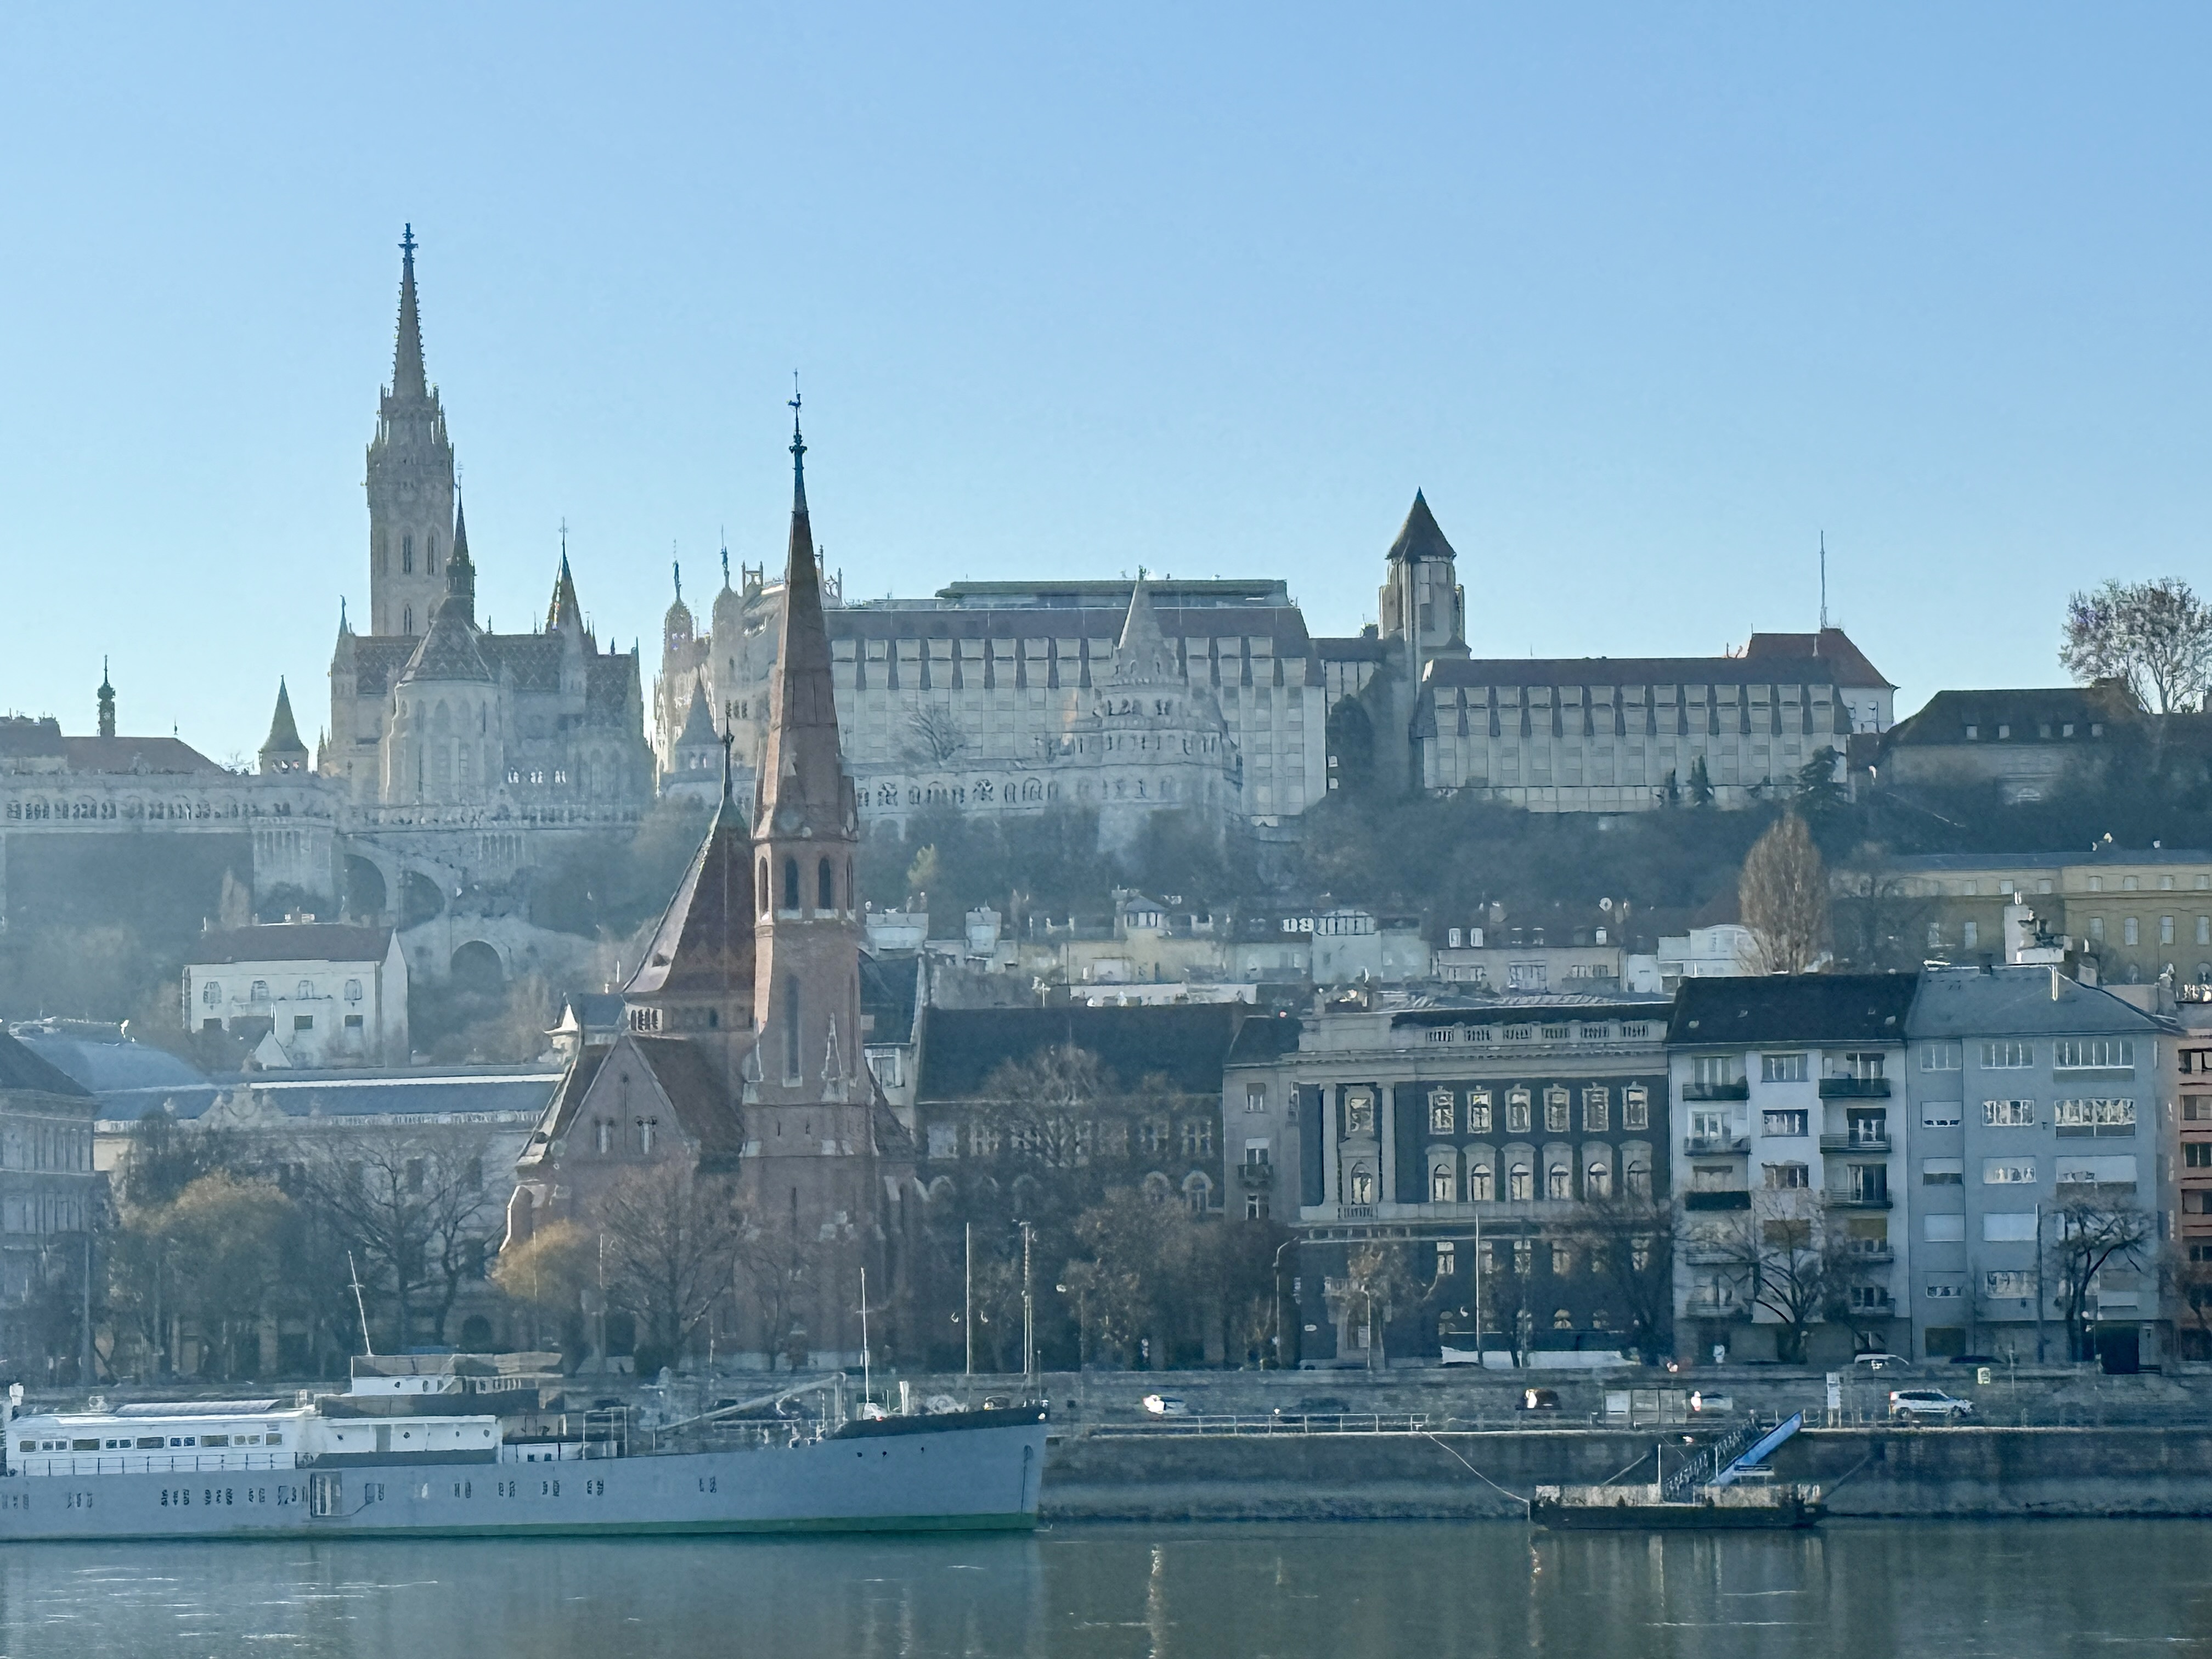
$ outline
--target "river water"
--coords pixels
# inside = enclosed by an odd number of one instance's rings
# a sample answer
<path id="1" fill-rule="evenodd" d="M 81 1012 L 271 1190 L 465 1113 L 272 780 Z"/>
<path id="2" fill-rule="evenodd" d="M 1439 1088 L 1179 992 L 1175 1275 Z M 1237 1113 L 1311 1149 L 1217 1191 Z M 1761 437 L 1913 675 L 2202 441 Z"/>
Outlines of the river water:
<path id="1" fill-rule="evenodd" d="M 1419 1656 L 1881 1656 L 2212 1654 L 2212 1529 L 2197 1522 L 2113 1522 L 1832 1523 L 1812 1535 L 1547 1536 L 1506 1523 L 1070 1528 L 1029 1537 L 683 1541 L 401 1542 L 14 1547 L 0 1557 L 0 1653 L 10 1659 L 262 1656 L 350 1659 L 618 1659 L 661 1654 L 800 1659 L 890 1659 L 895 1656 L 1365 1659 Z"/>

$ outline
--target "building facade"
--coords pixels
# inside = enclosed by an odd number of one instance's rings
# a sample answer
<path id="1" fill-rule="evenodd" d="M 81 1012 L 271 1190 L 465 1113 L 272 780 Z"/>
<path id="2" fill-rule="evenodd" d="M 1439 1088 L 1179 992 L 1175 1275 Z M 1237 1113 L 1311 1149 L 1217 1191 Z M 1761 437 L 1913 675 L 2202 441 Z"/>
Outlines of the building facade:
<path id="1" fill-rule="evenodd" d="M 87 1090 L 9 1035 L 0 1032 L 0 1358 L 18 1376 L 47 1377 L 50 1358 L 78 1353 L 75 1322 L 67 1316 L 74 1298 L 64 1298 L 59 1323 L 52 1316 L 51 1293 L 58 1285 L 85 1285 L 102 1182 L 93 1168 L 94 1099 Z"/>
<path id="2" fill-rule="evenodd" d="M 307 1067 L 405 1064 L 409 1057 L 407 966 L 393 929 L 356 925 L 293 922 L 205 931 L 188 950 L 181 977 L 181 1020 L 186 1031 L 225 1031 L 253 1045 L 272 1037 L 289 1065 Z"/>
<path id="3" fill-rule="evenodd" d="M 2105 1265 L 2089 1289 L 2087 1312 L 2100 1350 L 2125 1348 L 2128 1361 L 2154 1360 L 2160 1345 L 2158 1257 L 2171 1223 L 2154 1211 L 2160 1125 L 2160 1067 L 2180 1035 L 2175 1024 L 2044 964 L 1928 969 L 1911 1016 L 1907 1136 L 1912 1180 L 1911 1355 L 1939 1358 L 1974 1352 L 2029 1361 L 2070 1358 L 2063 1321 L 2069 1204 L 2143 1216 L 2147 1238 Z"/>
<path id="4" fill-rule="evenodd" d="M 1899 1072 L 1917 981 L 1911 975 L 1800 975 L 1686 979 L 1677 988 L 1666 1047 L 1680 1150 L 1674 1188 L 1682 1222 L 1675 1262 L 1678 1350 L 1694 1358 L 1831 1362 L 1901 1341 L 1896 1266 L 1900 1224 L 1909 1211 L 1900 1173 Z"/>

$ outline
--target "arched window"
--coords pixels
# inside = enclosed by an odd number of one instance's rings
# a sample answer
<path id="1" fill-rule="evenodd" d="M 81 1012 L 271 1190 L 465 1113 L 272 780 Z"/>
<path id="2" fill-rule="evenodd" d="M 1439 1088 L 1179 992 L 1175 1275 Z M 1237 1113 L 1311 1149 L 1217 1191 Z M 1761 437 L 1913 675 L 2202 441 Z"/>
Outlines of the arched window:
<path id="1" fill-rule="evenodd" d="M 1350 1173 L 1348 1201 L 1356 1205 L 1371 1204 L 1374 1200 L 1374 1176 L 1371 1169 L 1364 1164 L 1354 1164 Z"/>
<path id="2" fill-rule="evenodd" d="M 760 907 L 764 915 L 769 908 L 771 892 L 768 860 L 763 856 L 758 862 L 757 879 Z"/>
<path id="3" fill-rule="evenodd" d="M 414 573 L 414 551 L 412 538 L 409 535 L 403 538 L 402 547 L 402 573 L 410 574 Z"/>
<path id="4" fill-rule="evenodd" d="M 787 855 L 783 861 L 782 881 L 783 890 L 782 908 L 787 911 L 797 911 L 800 907 L 799 866 L 795 858 Z"/>
<path id="5" fill-rule="evenodd" d="M 412 636 L 414 627 L 414 621 L 411 605 L 403 610 L 403 635 Z"/>
<path id="6" fill-rule="evenodd" d="M 1571 1199 L 1571 1174 L 1569 1166 L 1562 1164 L 1549 1166 L 1547 1172 L 1547 1196 L 1552 1200 Z"/>
<path id="7" fill-rule="evenodd" d="M 1625 1184 L 1627 1194 L 1638 1198 L 1649 1198 L 1650 1194 L 1650 1172 L 1647 1166 L 1639 1162 L 1630 1162 L 1625 1170 Z"/>
<path id="8" fill-rule="evenodd" d="M 1511 1200 L 1526 1200 L 1533 1198 L 1533 1171 L 1526 1164 L 1516 1164 L 1510 1169 L 1508 1179 L 1508 1198 Z"/>
<path id="9" fill-rule="evenodd" d="M 1456 1183 L 1453 1169 L 1449 1163 L 1439 1163 L 1431 1168 L 1430 1174 L 1430 1201 L 1437 1203 L 1451 1203 L 1455 1200 Z"/>
<path id="10" fill-rule="evenodd" d="M 1164 1203 L 1170 1195 L 1172 1189 L 1167 1176 L 1161 1172 L 1154 1171 L 1147 1174 L 1141 1183 L 1143 1194 L 1148 1201 L 1155 1203 Z"/>
<path id="11" fill-rule="evenodd" d="M 1186 1206 L 1194 1215 L 1203 1217 L 1210 1210 L 1212 1183 L 1209 1177 L 1201 1172 L 1194 1172 L 1183 1182 L 1183 1192 Z"/>
<path id="12" fill-rule="evenodd" d="M 427 538 L 427 555 L 425 566 L 426 574 L 436 575 L 438 568 L 438 539 L 434 532 Z"/>
<path id="13" fill-rule="evenodd" d="M 1608 1195 L 1610 1186 L 1610 1171 L 1604 1161 L 1593 1161 L 1587 1169 L 1585 1197 L 1591 1199 L 1600 1199 Z"/>
<path id="14" fill-rule="evenodd" d="M 824 857 L 819 860 L 817 871 L 817 909 L 823 912 L 832 912 L 836 908 L 835 872 L 830 859 Z"/>
<path id="15" fill-rule="evenodd" d="M 1553 1320 L 1553 1326 L 1555 1330 L 1569 1331 L 1574 1328 L 1571 1311 L 1564 1308 L 1555 1310 Z"/>
<path id="16" fill-rule="evenodd" d="M 1471 1201 L 1486 1202 L 1492 1200 L 1493 1194 L 1493 1182 L 1492 1171 L 1488 1165 L 1478 1165 L 1470 1169 L 1468 1175 L 1468 1197 Z"/>
<path id="17" fill-rule="evenodd" d="M 804 1076 L 801 1045 L 800 995 L 799 981 L 794 975 L 786 979 L 786 1002 L 784 1012 L 784 1075 L 787 1085 L 803 1082 Z"/>
<path id="18" fill-rule="evenodd" d="M 211 981 L 204 982 L 202 993 L 202 1000 L 206 1006 L 214 1006 L 219 1003 L 221 996 L 221 988 L 219 983 Z"/>

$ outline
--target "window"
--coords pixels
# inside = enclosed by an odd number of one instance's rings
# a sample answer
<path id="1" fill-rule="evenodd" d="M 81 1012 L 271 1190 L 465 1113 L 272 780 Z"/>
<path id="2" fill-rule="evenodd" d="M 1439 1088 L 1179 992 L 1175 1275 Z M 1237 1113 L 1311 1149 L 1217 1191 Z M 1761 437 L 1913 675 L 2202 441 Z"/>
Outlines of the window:
<path id="1" fill-rule="evenodd" d="M 1431 1093 L 1429 1109 L 1429 1126 L 1431 1133 L 1449 1135 L 1454 1133 L 1455 1125 L 1455 1096 L 1451 1091 L 1440 1089 Z"/>
<path id="2" fill-rule="evenodd" d="M 1507 1105 L 1507 1133 L 1524 1133 L 1529 1132 L 1531 1125 L 1531 1093 L 1526 1087 L 1516 1087 L 1509 1092 Z"/>
<path id="3" fill-rule="evenodd" d="M 1184 1120 L 1181 1127 L 1181 1140 L 1182 1152 L 1185 1157 L 1210 1156 L 1213 1150 L 1213 1126 L 1211 1121 L 1204 1119 Z"/>
<path id="4" fill-rule="evenodd" d="M 782 877 L 782 909 L 796 912 L 799 908 L 799 877 L 798 862 L 794 857 L 787 856 L 783 860 Z"/>
<path id="5" fill-rule="evenodd" d="M 314 1018 L 311 1015 L 294 1015 L 292 1030 L 296 1033 L 313 1030 L 314 1026 Z"/>
<path id="6" fill-rule="evenodd" d="M 2009 1158 L 1984 1159 L 1982 1179 L 1985 1184 L 2034 1184 L 2036 1180 L 2036 1164 L 2033 1158 Z"/>
<path id="7" fill-rule="evenodd" d="M 2089 937 L 2093 943 L 2102 944 L 2106 937 L 2105 920 L 2101 915 L 2090 918 L 2089 926 Z"/>
<path id="8" fill-rule="evenodd" d="M 764 915 L 769 911 L 772 890 L 769 884 L 769 872 L 768 861 L 764 856 L 759 860 L 757 867 L 757 889 L 760 903 Z"/>
<path id="9" fill-rule="evenodd" d="M 1553 1164 L 1547 1168 L 1547 1197 L 1555 1200 L 1567 1200 L 1572 1197 L 1571 1170 L 1564 1164 Z"/>
<path id="10" fill-rule="evenodd" d="M 823 913 L 836 910 L 835 878 L 831 861 L 826 857 L 819 860 L 817 867 L 817 908 Z"/>
<path id="11" fill-rule="evenodd" d="M 1700 1055 L 1693 1059 L 1693 1082 L 1702 1087 L 1731 1087 L 1743 1084 L 1744 1076 L 1740 1058 L 1735 1055 Z"/>
<path id="12" fill-rule="evenodd" d="M 270 999 L 267 981 L 257 980 L 252 982 L 249 994 L 249 1000 L 254 1002 L 265 1002 Z"/>
<path id="13" fill-rule="evenodd" d="M 1923 1186 L 1961 1185 L 1963 1182 L 1963 1160 L 1960 1158 L 1930 1157 L 1922 1160 L 1922 1178 Z"/>
<path id="14" fill-rule="evenodd" d="M 362 1000 L 363 994 L 362 981 L 357 979 L 350 979 L 345 981 L 343 993 L 346 1001 L 357 1003 Z"/>
<path id="15" fill-rule="evenodd" d="M 1631 1085 L 1624 1091 L 1622 1124 L 1623 1130 L 1641 1131 L 1649 1129 L 1649 1093 L 1644 1085 Z"/>
<path id="16" fill-rule="evenodd" d="M 1963 948 L 1970 950 L 1976 948 L 1978 944 L 1978 925 L 1977 921 L 1970 920 L 1963 922 L 1961 928 L 1961 944 Z"/>
<path id="17" fill-rule="evenodd" d="M 1611 1186 L 1611 1172 L 1608 1165 L 1601 1160 L 1590 1162 L 1586 1171 L 1585 1198 L 1601 1199 L 1609 1195 Z"/>
<path id="18" fill-rule="evenodd" d="M 402 574 L 412 574 L 414 571 L 414 547 L 411 535 L 403 536 L 402 545 Z"/>
<path id="19" fill-rule="evenodd" d="M 2175 918 L 2169 914 L 2160 917 L 2159 926 L 2160 943 L 2163 945 L 2172 945 L 2175 941 Z"/>
<path id="20" fill-rule="evenodd" d="M 1456 1182 L 1453 1169 L 1449 1163 L 1440 1163 L 1431 1168 L 1430 1174 L 1430 1201 L 1441 1204 L 1455 1202 L 1456 1194 Z"/>
<path id="21" fill-rule="evenodd" d="M 2036 1294 L 2035 1276 L 2032 1272 L 2021 1270 L 1991 1270 L 1985 1274 L 1986 1294 L 1994 1298 L 2007 1299 L 2031 1299 Z"/>
<path id="22" fill-rule="evenodd" d="M 213 1006 L 220 1003 L 221 991 L 218 982 L 210 981 L 204 983 L 202 992 L 202 1000 L 206 1006 Z"/>
<path id="23" fill-rule="evenodd" d="M 1960 1127 L 1963 1121 L 1963 1106 L 1958 1103 L 1923 1103 L 1921 1115 L 1923 1128 L 1946 1128 Z"/>
<path id="24" fill-rule="evenodd" d="M 1562 1243 L 1553 1243 L 1549 1249 L 1551 1271 L 1555 1277 L 1565 1277 L 1571 1275 L 1573 1270 L 1573 1257 L 1571 1247 Z"/>
<path id="25" fill-rule="evenodd" d="M 1455 1276 L 1456 1259 L 1455 1244 L 1450 1241 L 1443 1241 L 1436 1245 L 1437 1257 L 1436 1273 L 1438 1278 Z"/>
<path id="26" fill-rule="evenodd" d="M 2137 891 L 2140 885 L 2138 878 L 2132 875 L 2126 875 L 2122 878 L 2122 890 L 2127 891 Z"/>
<path id="27" fill-rule="evenodd" d="M 1809 1187 L 1808 1165 L 1796 1163 L 1764 1164 L 1765 1186 L 1771 1190 L 1801 1189 Z"/>
<path id="28" fill-rule="evenodd" d="M 1767 1054 L 1762 1055 L 1762 1082 L 1804 1082 L 1808 1076 L 1808 1055 L 1803 1053 L 1789 1054 Z"/>
<path id="29" fill-rule="evenodd" d="M 1527 1164 L 1516 1164 L 1510 1170 L 1508 1176 L 1508 1199 L 1516 1201 L 1533 1200 L 1533 1172 Z"/>
<path id="30" fill-rule="evenodd" d="M 1924 1292 L 1929 1299 L 1957 1299 L 1961 1296 L 1962 1286 L 1956 1282 L 1938 1281 L 1928 1283 Z M 1931 1349 L 1930 1358 L 1936 1357 Z M 1931 1330 L 1929 1334 L 1932 1338 L 1936 1334 Z"/>
<path id="31" fill-rule="evenodd" d="M 1466 1117 L 1467 1130 L 1470 1133 L 1489 1133 L 1492 1129 L 1492 1099 L 1490 1091 L 1486 1089 L 1472 1089 L 1468 1091 Z"/>
<path id="32" fill-rule="evenodd" d="M 364 1017 L 357 1013 L 349 1013 L 344 1016 L 344 1028 L 349 1030 L 359 1030 L 364 1028 Z"/>
<path id="33" fill-rule="evenodd" d="M 1554 1133 L 1566 1133 L 1570 1128 L 1570 1102 L 1568 1091 L 1564 1086 L 1552 1085 L 1547 1089 L 1545 1096 L 1547 1131 Z"/>
<path id="34" fill-rule="evenodd" d="M 1245 1109 L 1248 1113 L 1265 1112 L 1267 1105 L 1267 1095 L 1266 1085 L 1260 1084 L 1248 1084 L 1246 1089 L 1246 1099 Z"/>
<path id="35" fill-rule="evenodd" d="M 1923 1216 L 1924 1240 L 1931 1243 L 1949 1242 L 1963 1242 L 1965 1236 L 1965 1217 L 1961 1214 L 1927 1213 Z"/>
<path id="36" fill-rule="evenodd" d="M 1346 1091 L 1343 1097 L 1346 1132 L 1346 1136 L 1372 1135 L 1375 1132 L 1375 1113 L 1373 1095 L 1364 1089 Z"/>
<path id="37" fill-rule="evenodd" d="M 1937 1042 L 1926 1044 L 1921 1051 L 1920 1062 L 1922 1071 L 1954 1071 L 1960 1069 L 1962 1044 L 1954 1042 Z"/>
<path id="38" fill-rule="evenodd" d="M 2200 915 L 2196 918 L 2195 933 L 2196 942 L 2199 945 L 2212 945 L 2212 915 Z"/>
<path id="39" fill-rule="evenodd" d="M 1583 1096 L 1583 1128 L 1585 1133 L 1604 1133 L 1609 1130 L 1609 1090 L 1601 1085 L 1585 1087 Z"/>
<path id="40" fill-rule="evenodd" d="M 783 1048 L 784 1073 L 786 1084 L 796 1084 L 804 1080 L 801 1044 L 800 988 L 796 976 L 787 976 Z"/>
<path id="41" fill-rule="evenodd" d="M 2212 1121 L 2212 1096 L 2196 1095 L 2182 1097 L 2180 1119 L 2185 1121 L 2196 1122 Z"/>
<path id="42" fill-rule="evenodd" d="M 2132 1069 L 2135 1063 L 2131 1038 L 2081 1038 L 2059 1040 L 2053 1063 L 2057 1069 Z"/>
<path id="43" fill-rule="evenodd" d="M 1984 1042 L 1981 1046 L 1981 1064 L 1984 1069 L 2024 1069 L 2034 1065 L 2033 1044 L 2024 1042 Z"/>
<path id="44" fill-rule="evenodd" d="M 1351 1171 L 1348 1190 L 1350 1203 L 1363 1206 L 1374 1202 L 1374 1178 L 1371 1168 L 1363 1163 L 1354 1164 Z"/>
<path id="45" fill-rule="evenodd" d="M 2033 1210 L 2025 1212 L 1992 1212 L 1984 1214 L 1982 1234 L 1984 1242 L 2027 1242 L 2036 1240 L 2038 1213 Z"/>
<path id="46" fill-rule="evenodd" d="M 1626 1164 L 1624 1173 L 1624 1182 L 1626 1192 L 1631 1195 L 1639 1198 L 1650 1198 L 1651 1192 L 1651 1178 L 1650 1167 L 1640 1161 L 1632 1160 Z"/>
<path id="47" fill-rule="evenodd" d="M 1762 1133 L 1770 1137 L 1790 1138 L 1804 1137 L 1808 1133 L 1808 1114 L 1805 1109 L 1769 1110 L 1763 1113 Z"/>
<path id="48" fill-rule="evenodd" d="M 1139 1127 L 1139 1143 L 1141 1151 L 1149 1155 L 1158 1155 L 1169 1151 L 1170 1127 L 1167 1119 L 1161 1117 L 1148 1117 L 1140 1121 Z"/>
<path id="49" fill-rule="evenodd" d="M 2188 1169 L 2212 1169 L 2212 1142 L 2197 1141 L 2183 1144 L 2183 1167 Z"/>
<path id="50" fill-rule="evenodd" d="M 1468 1196 L 1471 1201 L 1489 1202 L 1493 1194 L 1493 1176 L 1492 1169 L 1486 1164 L 1471 1166 L 1468 1173 Z"/>
<path id="51" fill-rule="evenodd" d="M 2125 945 L 2133 946 L 2138 944 L 2138 920 L 2131 915 L 2123 919 L 2123 942 Z"/>
<path id="52" fill-rule="evenodd" d="M 2060 1101 L 2054 1103 L 2054 1122 L 2062 1139 L 2093 1135 L 2133 1135 L 2136 1126 L 2136 1103 L 2131 1099 L 2089 1099 Z"/>

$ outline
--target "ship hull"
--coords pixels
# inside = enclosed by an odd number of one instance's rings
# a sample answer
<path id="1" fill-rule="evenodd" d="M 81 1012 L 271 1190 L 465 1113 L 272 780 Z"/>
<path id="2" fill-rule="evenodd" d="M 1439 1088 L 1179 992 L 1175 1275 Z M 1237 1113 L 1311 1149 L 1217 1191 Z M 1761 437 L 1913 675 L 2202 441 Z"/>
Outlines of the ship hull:
<path id="1" fill-rule="evenodd" d="M 299 1469 L 9 1477 L 0 1480 L 0 1541 L 401 1536 L 483 1537 L 1002 1530 L 1034 1528 L 1042 1480 L 1046 1425 L 1034 1419 L 1009 1425 L 820 1441 L 788 1448 L 520 1462 L 404 1461 Z"/>
<path id="2" fill-rule="evenodd" d="M 1820 1504 L 1795 1501 L 1768 1505 L 1682 1504 L 1625 1504 L 1611 1505 L 1576 1505 L 1539 1499 L 1530 1506 L 1530 1522 L 1548 1530 L 1703 1531 L 1753 1529 L 1802 1529 L 1817 1525 L 1824 1512 Z"/>

